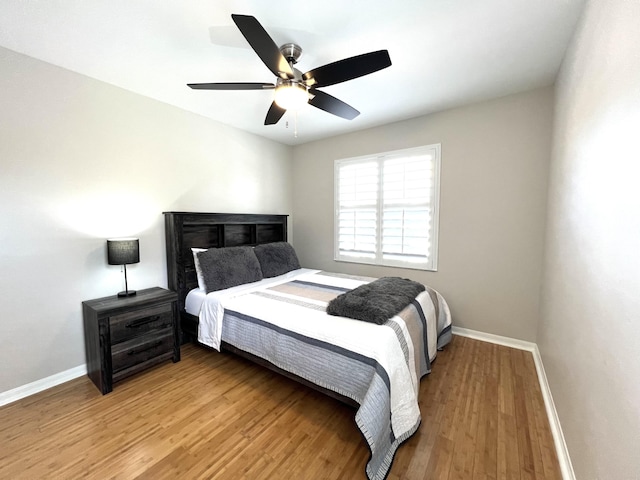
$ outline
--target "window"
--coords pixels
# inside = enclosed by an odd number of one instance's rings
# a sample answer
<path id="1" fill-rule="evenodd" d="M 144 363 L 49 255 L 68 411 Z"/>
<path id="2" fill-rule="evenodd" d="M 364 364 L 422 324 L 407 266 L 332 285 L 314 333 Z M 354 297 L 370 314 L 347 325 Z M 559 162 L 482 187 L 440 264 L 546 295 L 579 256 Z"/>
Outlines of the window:
<path id="1" fill-rule="evenodd" d="M 439 191 L 440 144 L 386 153 L 373 156 L 336 160 L 334 168 L 335 182 L 335 260 L 351 262 L 430 270 L 437 270 L 438 209 Z"/>

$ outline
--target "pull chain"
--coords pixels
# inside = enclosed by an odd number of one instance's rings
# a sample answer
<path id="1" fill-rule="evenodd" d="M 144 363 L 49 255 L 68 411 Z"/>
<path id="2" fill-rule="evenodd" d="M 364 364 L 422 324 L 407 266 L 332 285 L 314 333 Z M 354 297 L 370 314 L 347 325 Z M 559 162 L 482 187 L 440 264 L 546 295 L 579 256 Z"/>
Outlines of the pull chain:
<path id="1" fill-rule="evenodd" d="M 297 111 L 294 111 L 294 138 L 296 138 L 298 137 L 297 126 Z M 289 122 L 287 119 L 285 126 L 285 128 L 289 129 Z"/>

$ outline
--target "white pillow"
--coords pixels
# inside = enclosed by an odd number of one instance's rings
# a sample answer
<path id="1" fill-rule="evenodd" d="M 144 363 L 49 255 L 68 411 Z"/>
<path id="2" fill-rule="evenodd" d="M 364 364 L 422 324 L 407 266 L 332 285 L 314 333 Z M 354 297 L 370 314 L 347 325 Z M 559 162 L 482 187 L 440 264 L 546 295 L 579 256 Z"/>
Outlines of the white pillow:
<path id="1" fill-rule="evenodd" d="M 198 286 L 200 289 L 205 290 L 205 283 L 201 267 L 198 258 L 197 253 L 206 251 L 208 249 L 202 248 L 191 248 L 194 260 L 194 266 L 196 271 Z"/>

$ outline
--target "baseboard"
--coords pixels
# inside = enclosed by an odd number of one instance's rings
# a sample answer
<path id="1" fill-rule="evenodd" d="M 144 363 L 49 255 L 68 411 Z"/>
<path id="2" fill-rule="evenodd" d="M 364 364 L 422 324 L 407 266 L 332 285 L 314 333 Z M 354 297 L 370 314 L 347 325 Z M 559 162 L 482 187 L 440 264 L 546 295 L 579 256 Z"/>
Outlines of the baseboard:
<path id="1" fill-rule="evenodd" d="M 56 386 L 87 374 L 87 369 L 86 365 L 82 365 L 33 382 L 5 392 L 0 393 L 0 407 L 37 393 Z"/>
<path id="2" fill-rule="evenodd" d="M 453 334 L 483 341 L 509 347 L 533 352 L 537 347 L 535 343 L 520 340 L 482 332 L 454 326 L 452 328 Z"/>
<path id="3" fill-rule="evenodd" d="M 453 334 L 478 340 L 527 351 L 532 353 L 541 390 L 559 462 L 563 480 L 575 480 L 575 475 L 570 458 L 560 423 L 547 379 L 542 360 L 537 344 L 516 339 L 471 330 L 454 326 L 452 329 Z"/>
<path id="4" fill-rule="evenodd" d="M 537 345 L 535 345 L 535 350 L 532 352 L 544 401 L 557 454 L 563 478 L 563 480 L 574 480 L 576 479 L 569 454 L 551 392 L 549 387 L 540 352 Z"/>

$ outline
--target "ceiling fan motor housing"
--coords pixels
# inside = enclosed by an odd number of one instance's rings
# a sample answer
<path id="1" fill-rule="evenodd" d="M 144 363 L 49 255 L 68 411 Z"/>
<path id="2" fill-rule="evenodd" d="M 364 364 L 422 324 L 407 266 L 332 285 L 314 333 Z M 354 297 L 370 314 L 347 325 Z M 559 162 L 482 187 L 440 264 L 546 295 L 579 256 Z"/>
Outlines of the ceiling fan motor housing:
<path id="1" fill-rule="evenodd" d="M 302 53 L 302 49 L 299 45 L 292 43 L 288 43 L 282 45 L 279 49 L 281 53 L 290 64 L 296 64 Z"/>

